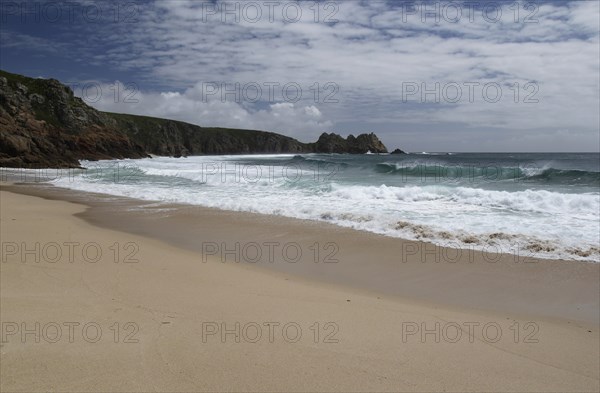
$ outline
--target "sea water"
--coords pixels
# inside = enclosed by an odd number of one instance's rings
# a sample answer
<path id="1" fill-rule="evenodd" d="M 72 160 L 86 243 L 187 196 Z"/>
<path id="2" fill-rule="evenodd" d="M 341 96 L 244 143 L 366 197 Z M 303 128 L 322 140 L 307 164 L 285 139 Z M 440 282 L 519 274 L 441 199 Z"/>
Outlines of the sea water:
<path id="1" fill-rule="evenodd" d="M 330 154 L 198 156 L 183 158 L 152 158 L 136 160 L 117 160 L 80 163 L 86 170 L 70 171 L 68 175 L 55 176 L 51 181 L 58 187 L 164 202 L 171 202 L 321 221 L 393 237 L 426 241 L 455 248 L 470 248 L 493 252 L 524 253 L 531 256 L 600 262 L 600 155 L 595 153 L 418 153 L 402 155 L 350 155 Z"/>

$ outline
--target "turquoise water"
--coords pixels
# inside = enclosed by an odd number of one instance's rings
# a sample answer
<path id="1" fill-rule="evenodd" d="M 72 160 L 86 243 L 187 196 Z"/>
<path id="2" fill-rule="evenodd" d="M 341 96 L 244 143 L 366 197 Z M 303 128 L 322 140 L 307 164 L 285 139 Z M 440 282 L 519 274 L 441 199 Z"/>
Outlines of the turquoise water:
<path id="1" fill-rule="evenodd" d="M 207 156 L 90 162 L 81 163 L 89 169 L 58 176 L 52 182 L 58 186 L 157 201 L 183 203 L 237 211 L 245 211 L 324 221 L 343 226 L 395 237 L 423 240 L 450 247 L 482 249 L 496 252 L 519 253 L 541 257 L 600 261 L 600 154 L 542 153 L 422 153 L 403 155 L 347 155 L 325 154 L 287 155 Z"/>

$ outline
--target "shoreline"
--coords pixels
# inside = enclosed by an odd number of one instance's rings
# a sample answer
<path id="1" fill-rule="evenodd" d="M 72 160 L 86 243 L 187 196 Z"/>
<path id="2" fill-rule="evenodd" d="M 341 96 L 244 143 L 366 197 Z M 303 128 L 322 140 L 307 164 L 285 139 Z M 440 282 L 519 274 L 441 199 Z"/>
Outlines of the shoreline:
<path id="1" fill-rule="evenodd" d="M 137 201 L 46 188 L 46 197 L 26 195 L 41 192 L 43 188 L 1 185 L 0 202 L 3 243 L 25 244 L 30 252 L 37 242 L 43 258 L 37 264 L 30 253 L 24 262 L 13 254 L 1 263 L 1 316 L 4 337 L 1 345 L 1 391 L 277 391 L 402 391 L 519 392 L 596 391 L 600 386 L 600 333 L 598 324 L 570 319 L 565 304 L 577 308 L 577 283 L 572 283 L 571 298 L 551 313 L 552 299 L 546 299 L 545 317 L 510 306 L 515 312 L 500 312 L 455 305 L 358 289 L 346 280 L 353 275 L 366 276 L 369 269 L 355 270 L 362 257 L 351 261 L 351 252 L 371 243 L 367 268 L 385 265 L 376 238 L 325 226 L 204 210 L 181 211 L 182 217 L 168 210 L 151 204 L 134 210 Z M 246 232 L 248 222 L 254 226 L 253 238 L 284 225 L 289 229 L 279 237 L 305 245 L 299 235 L 310 238 L 328 233 L 340 242 L 339 263 L 328 265 L 322 263 L 272 264 L 276 266 L 330 266 L 349 271 L 340 283 L 314 279 L 308 272 L 259 268 L 248 263 L 222 263 L 218 254 L 203 259 L 202 253 L 151 236 L 156 226 L 176 239 L 180 234 L 173 227 L 185 228 L 191 221 L 212 231 L 214 238 L 231 239 Z M 94 244 L 104 253 L 77 254 L 71 262 L 65 252 L 59 261 L 49 262 L 55 256 L 48 245 L 69 243 Z M 500 284 L 509 277 L 485 264 L 474 264 L 489 284 Z M 420 287 L 436 286 L 445 280 L 444 271 L 434 269 L 427 272 L 439 282 L 421 281 Z M 419 278 L 415 274 L 426 265 L 417 264 L 406 271 L 406 283 Z M 94 337 L 94 333 L 82 334 L 82 328 L 91 324 L 103 333 Z M 41 332 L 37 335 L 6 331 L 8 327 Z M 547 269 L 542 279 L 561 274 L 561 269 Z M 62 325 L 62 339 L 51 333 Z M 75 327 L 73 336 L 64 324 Z M 466 286 L 472 277 L 461 277 Z M 106 229 L 109 224 L 122 229 Z M 203 221 L 194 220 L 202 213 Z"/>
<path id="2" fill-rule="evenodd" d="M 590 196 L 585 191 L 562 193 L 563 189 L 543 189 L 523 187 L 501 191 L 484 185 L 460 184 L 451 193 L 457 193 L 457 201 L 446 196 L 446 190 L 435 196 L 441 199 L 441 205 L 454 204 L 451 210 L 431 207 L 432 212 L 422 211 L 430 196 L 426 190 L 429 185 L 423 180 L 423 188 L 417 196 L 407 195 L 417 203 L 407 202 L 404 194 L 396 196 L 402 203 L 398 206 L 384 204 L 374 211 L 344 205 L 348 190 L 324 204 L 322 199 L 309 196 L 304 200 L 296 195 L 286 203 L 279 202 L 289 196 L 274 190 L 275 199 L 266 197 L 270 202 L 247 197 L 253 194 L 243 188 L 224 195 L 204 190 L 196 196 L 187 186 L 187 181 L 207 182 L 221 173 L 221 181 L 225 180 L 222 165 L 217 171 L 212 167 L 214 163 L 201 161 L 197 164 L 211 174 L 190 175 L 182 174 L 183 185 L 176 183 L 177 193 L 173 194 L 165 184 L 156 188 L 150 185 L 140 193 L 140 187 L 108 189 L 82 179 L 83 183 L 74 187 L 71 183 L 76 173 L 56 173 L 22 172 L 20 181 L 17 173 L 8 171 L 2 177 L 16 183 L 48 183 L 61 188 L 88 193 L 105 193 L 113 197 L 129 198 L 149 203 L 166 203 L 175 205 L 203 207 L 220 210 L 258 214 L 319 222 L 393 238 L 434 244 L 443 248 L 469 252 L 477 250 L 485 254 L 518 254 L 518 258 L 529 258 L 600 263 L 600 252 L 597 239 L 592 235 L 599 230 L 597 225 L 591 227 L 584 221 L 581 226 L 566 219 L 549 219 L 549 217 L 561 217 L 564 212 L 541 208 L 544 213 L 531 222 L 529 207 L 523 210 L 507 197 L 504 192 L 515 192 L 514 198 L 518 205 L 551 205 L 565 203 L 565 212 L 575 205 L 593 206 L 600 203 L 597 198 L 578 200 Z M 106 173 L 111 183 L 121 177 L 127 179 L 136 172 L 162 173 L 161 164 L 155 169 L 151 160 L 124 160 L 113 164 L 105 162 L 99 166 L 109 165 Z M 247 164 L 234 163 L 236 171 L 233 183 L 243 182 L 242 177 L 252 183 L 263 178 L 263 169 L 256 178 L 246 179 L 242 168 Z M 488 209 L 488 215 L 480 216 L 481 212 L 475 214 L 476 219 L 470 220 L 469 214 L 457 213 L 463 209 L 468 212 L 480 204 Z M 269 174 L 263 179 L 271 184 L 274 180 L 275 166 L 267 166 Z M 373 199 L 387 199 L 390 195 L 379 195 L 381 187 L 376 188 Z M 375 213 L 379 209 L 391 208 L 393 212 L 383 215 Z M 390 188 L 400 192 L 402 188 L 392 181 Z M 497 208 L 506 212 L 500 215 L 493 213 Z M 375 165 L 391 166 L 386 161 Z M 400 185 L 410 185 L 404 178 Z M 173 174 L 167 168 L 167 178 Z M 515 212 L 521 212 L 516 222 Z M 580 228 L 576 238 L 574 228 Z"/>
<path id="3" fill-rule="evenodd" d="M 425 242 L 394 238 L 322 222 L 244 212 L 227 211 L 206 207 L 150 201 L 66 189 L 43 183 L 34 185 L 26 184 L 3 185 L 2 189 L 27 195 L 82 204 L 89 208 L 75 216 L 102 228 L 121 231 L 162 241 L 179 248 L 220 259 L 223 263 L 294 275 L 300 278 L 376 294 L 449 307 L 467 308 L 480 311 L 571 320 L 600 326 L 600 264 L 593 262 L 534 258 L 527 255 L 499 254 L 469 250 L 452 249 Z"/>

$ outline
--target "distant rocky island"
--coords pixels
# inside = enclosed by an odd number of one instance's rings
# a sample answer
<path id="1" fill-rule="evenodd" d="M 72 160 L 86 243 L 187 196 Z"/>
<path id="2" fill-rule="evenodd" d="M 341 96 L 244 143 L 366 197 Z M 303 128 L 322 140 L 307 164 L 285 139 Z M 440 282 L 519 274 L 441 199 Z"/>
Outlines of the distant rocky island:
<path id="1" fill-rule="evenodd" d="M 79 167 L 79 160 L 142 158 L 152 155 L 177 157 L 193 155 L 245 154 L 262 153 L 387 153 L 387 148 L 373 133 L 345 138 L 333 133 L 323 133 L 316 143 L 303 143 L 293 138 L 271 132 L 224 128 L 207 128 L 178 121 L 135 115 L 101 112 L 85 104 L 83 100 L 75 96 L 70 88 L 53 79 L 36 79 L 10 73 L 0 70 L 0 167 L 49 168 Z"/>

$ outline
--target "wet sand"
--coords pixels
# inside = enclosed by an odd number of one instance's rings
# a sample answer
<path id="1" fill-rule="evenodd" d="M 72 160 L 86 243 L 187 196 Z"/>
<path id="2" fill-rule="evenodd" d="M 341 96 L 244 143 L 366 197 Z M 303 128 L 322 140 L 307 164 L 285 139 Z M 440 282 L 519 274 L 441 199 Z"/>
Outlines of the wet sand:
<path id="1" fill-rule="evenodd" d="M 502 251 L 498 253 L 451 249 L 427 243 L 388 237 L 319 222 L 240 212 L 231 212 L 197 206 L 154 203 L 126 198 L 87 193 L 44 186 L 22 188 L 18 191 L 46 198 L 60 199 L 85 204 L 88 208 L 77 216 L 95 225 L 161 240 L 178 247 L 210 255 L 228 264 L 239 264 L 274 270 L 324 282 L 382 294 L 452 306 L 467 307 L 490 311 L 520 313 L 542 317 L 556 317 L 600 325 L 600 263 L 536 259 L 535 253 L 525 250 L 519 256 Z"/>

